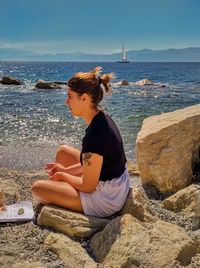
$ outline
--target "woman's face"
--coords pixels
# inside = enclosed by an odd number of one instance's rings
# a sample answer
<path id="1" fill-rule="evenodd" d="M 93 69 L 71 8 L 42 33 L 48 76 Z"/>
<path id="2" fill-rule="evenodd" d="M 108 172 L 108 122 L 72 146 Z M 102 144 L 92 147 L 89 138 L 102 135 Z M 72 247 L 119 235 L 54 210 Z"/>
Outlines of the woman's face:
<path id="1" fill-rule="evenodd" d="M 65 103 L 69 108 L 69 109 L 73 116 L 81 116 L 82 109 L 83 107 L 83 103 L 82 99 L 77 93 L 73 91 L 69 88 L 68 87 L 67 94 L 67 99 L 66 97 Z"/>

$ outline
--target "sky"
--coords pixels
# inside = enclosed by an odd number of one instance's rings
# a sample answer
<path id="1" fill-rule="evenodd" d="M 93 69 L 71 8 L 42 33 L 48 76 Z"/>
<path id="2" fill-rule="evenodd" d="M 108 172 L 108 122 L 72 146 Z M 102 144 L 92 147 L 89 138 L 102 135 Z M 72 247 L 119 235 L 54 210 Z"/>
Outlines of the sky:
<path id="1" fill-rule="evenodd" d="M 200 47 L 200 0 L 98 0 L 0 0 L 0 48 L 18 48 L 33 51 L 39 53 L 69 53 L 78 52 L 102 54 L 108 54 L 119 52 L 124 41 L 126 50 L 181 48 L 190 47 Z"/>

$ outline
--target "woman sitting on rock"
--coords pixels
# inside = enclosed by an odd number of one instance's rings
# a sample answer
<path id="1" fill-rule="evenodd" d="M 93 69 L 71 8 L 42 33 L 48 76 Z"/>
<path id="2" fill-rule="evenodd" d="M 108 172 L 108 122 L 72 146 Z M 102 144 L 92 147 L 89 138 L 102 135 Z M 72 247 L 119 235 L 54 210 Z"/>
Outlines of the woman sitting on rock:
<path id="1" fill-rule="evenodd" d="M 109 74 L 99 75 L 101 71 L 101 67 L 97 67 L 89 73 L 77 73 L 68 81 L 67 98 L 65 103 L 69 108 L 73 116 L 82 117 L 88 126 L 82 141 L 82 147 L 81 151 L 72 147 L 61 145 L 57 152 L 55 163 L 50 163 L 45 166 L 49 174 L 49 180 L 39 180 L 34 183 L 32 187 L 32 195 L 39 201 L 46 204 L 52 204 L 66 208 L 78 212 L 82 212 L 87 215 L 102 217 L 110 216 L 121 209 L 126 199 L 129 189 L 129 176 L 126 167 L 126 159 L 122 139 L 117 127 L 109 115 L 102 110 L 99 105 L 104 95 L 104 90 L 108 93 L 111 89 L 109 83 L 113 75 Z"/>

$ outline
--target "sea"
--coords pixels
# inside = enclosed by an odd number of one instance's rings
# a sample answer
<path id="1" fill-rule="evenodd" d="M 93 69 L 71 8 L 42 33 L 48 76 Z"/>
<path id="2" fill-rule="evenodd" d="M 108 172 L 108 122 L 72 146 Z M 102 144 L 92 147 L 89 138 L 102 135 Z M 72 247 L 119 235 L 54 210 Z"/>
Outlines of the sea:
<path id="1" fill-rule="evenodd" d="M 0 166 L 23 171 L 27 171 L 43 169 L 45 163 L 54 161 L 55 153 L 60 144 L 66 144 L 81 149 L 81 141 L 87 126 L 81 118 L 73 118 L 68 109 L 64 104 L 66 97 L 66 86 L 56 90 L 35 89 L 36 80 L 41 79 L 51 81 L 67 81 L 75 72 L 87 72 L 97 66 L 103 67 L 103 73 L 112 72 L 117 76 L 111 83 L 113 90 L 111 95 L 106 96 L 102 104 L 102 108 L 114 119 L 120 130 L 123 140 L 126 154 L 128 161 L 135 161 L 136 156 L 135 143 L 144 119 L 150 116 L 172 111 L 194 105 L 200 103 L 200 63 L 185 63 L 133 62 L 129 63 L 105 62 L 0 62 L 0 80 L 3 75 L 10 76 L 23 80 L 24 84 L 17 86 L 0 85 Z M 148 79 L 152 81 L 154 85 L 144 86 L 139 86 L 134 83 L 143 79 Z M 120 86 L 120 80 L 127 80 L 130 84 L 126 86 Z"/>

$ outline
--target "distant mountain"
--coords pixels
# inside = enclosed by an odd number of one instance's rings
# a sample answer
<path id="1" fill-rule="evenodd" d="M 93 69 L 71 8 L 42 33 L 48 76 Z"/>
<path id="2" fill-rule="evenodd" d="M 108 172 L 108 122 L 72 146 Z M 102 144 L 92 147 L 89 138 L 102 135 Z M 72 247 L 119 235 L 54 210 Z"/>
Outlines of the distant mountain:
<path id="1" fill-rule="evenodd" d="M 13 48 L 0 48 L 0 60 L 3 61 L 15 60 L 28 61 L 98 61 L 96 62 L 103 61 L 118 61 L 120 58 L 120 53 L 109 54 L 111 55 L 82 53 L 78 52 L 74 53 L 68 53 L 46 54 L 38 54 L 31 51 Z M 200 62 L 200 47 L 188 47 L 190 48 L 176 49 L 170 48 L 172 49 L 154 50 L 149 49 L 135 50 L 127 51 L 127 56 L 130 61 L 143 62 Z"/>

